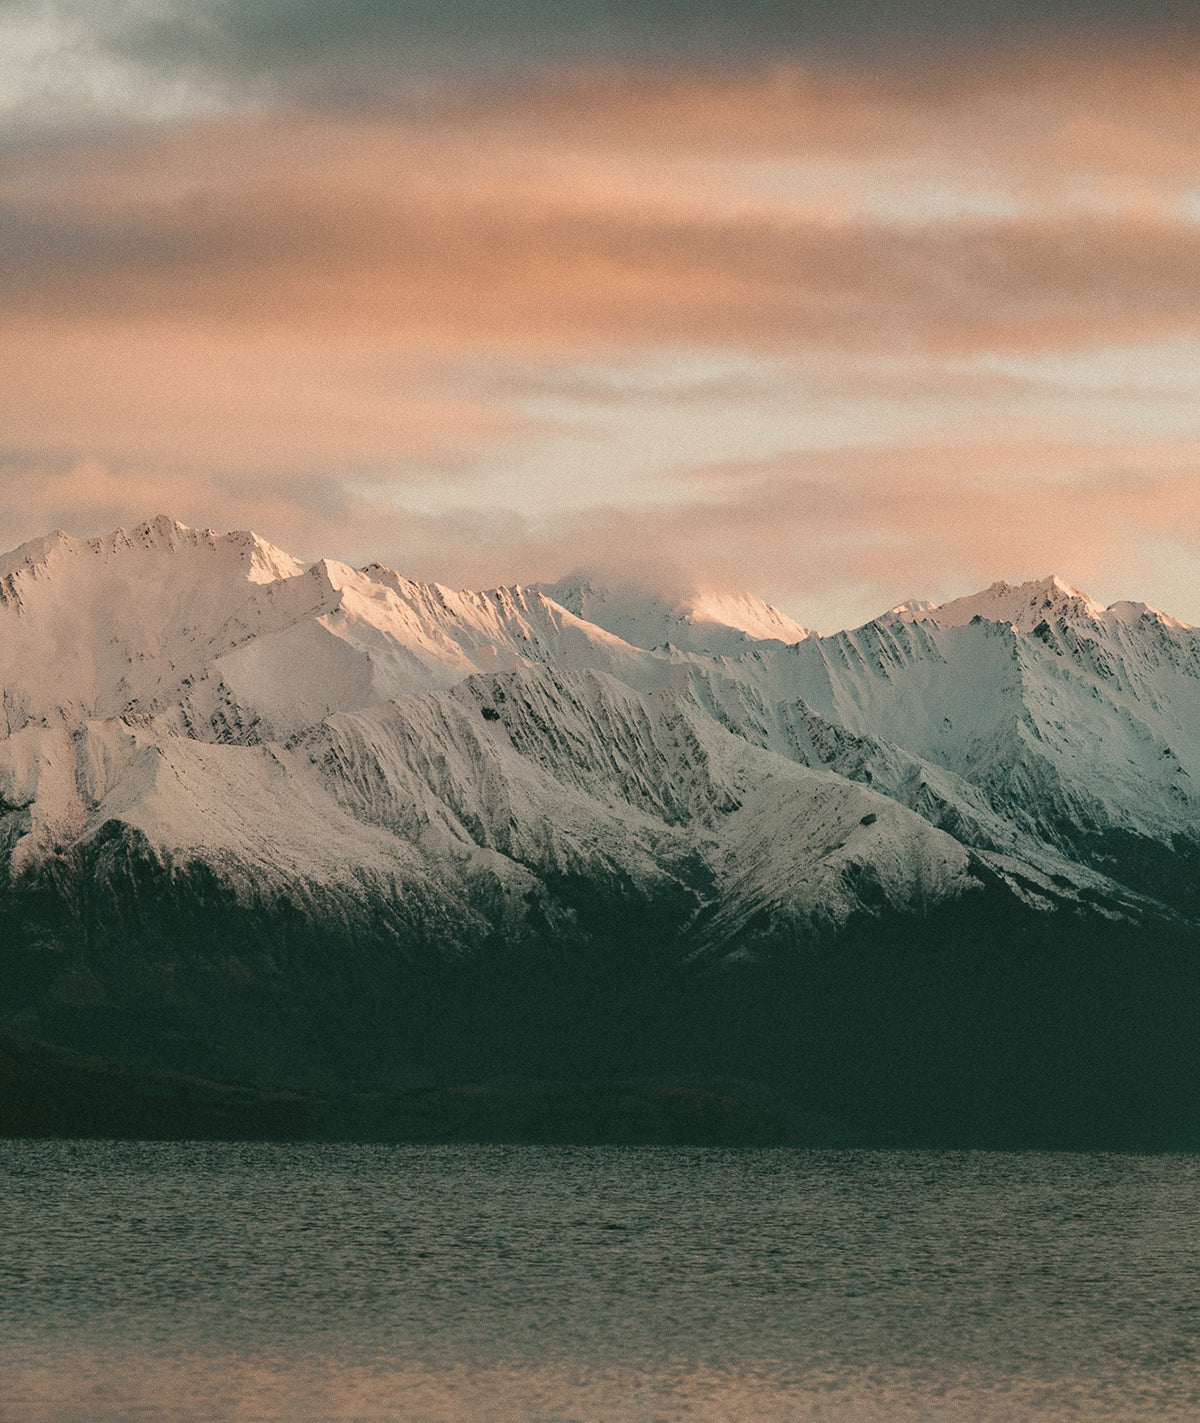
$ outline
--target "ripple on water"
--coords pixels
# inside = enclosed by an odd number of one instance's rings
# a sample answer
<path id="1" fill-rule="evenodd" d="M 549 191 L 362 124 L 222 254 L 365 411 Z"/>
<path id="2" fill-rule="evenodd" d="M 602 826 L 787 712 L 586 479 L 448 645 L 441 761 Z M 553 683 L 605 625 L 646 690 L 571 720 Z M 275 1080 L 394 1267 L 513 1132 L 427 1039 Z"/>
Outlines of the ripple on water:
<path id="1" fill-rule="evenodd" d="M 412 1420 L 619 1420 L 940 1420 L 1193 1419 L 1200 1415 L 1200 1232 L 1196 1231 L 1200 1157 L 836 1151 L 10 1142 L 0 1144 L 0 1419 L 10 1423 L 116 1423 L 127 1419 L 216 1420 Z"/>

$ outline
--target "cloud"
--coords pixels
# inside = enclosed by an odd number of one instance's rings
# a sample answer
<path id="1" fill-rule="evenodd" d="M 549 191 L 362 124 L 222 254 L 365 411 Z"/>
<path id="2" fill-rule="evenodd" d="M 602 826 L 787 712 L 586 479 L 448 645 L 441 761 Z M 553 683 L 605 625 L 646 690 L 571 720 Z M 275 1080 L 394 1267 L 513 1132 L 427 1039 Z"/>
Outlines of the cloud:
<path id="1" fill-rule="evenodd" d="M 0 461 L 0 527 L 5 548 L 58 526 L 80 537 L 129 526 L 163 512 L 195 527 L 253 528 L 300 557 L 351 556 L 358 540 L 368 542 L 372 527 L 379 538 L 396 540 L 395 506 L 385 507 L 365 489 L 353 490 L 328 477 L 291 476 L 286 480 L 163 469 L 146 464 L 124 465 L 93 460 L 51 463 L 11 458 Z"/>
<path id="2" fill-rule="evenodd" d="M 1104 443 L 929 444 L 897 449 L 806 450 L 768 462 L 728 464 L 699 472 L 677 501 L 601 503 L 586 510 L 484 509 L 463 498 L 434 513 L 405 507 L 403 492 L 349 479 L 304 478 L 275 483 L 253 478 L 172 475 L 144 467 L 112 468 L 93 462 L 57 468 L 0 464 L 0 528 L 7 544 L 57 525 L 80 534 L 134 523 L 162 509 L 195 524 L 252 527 L 302 557 L 333 555 L 356 564 L 378 558 L 410 575 L 471 588 L 552 579 L 574 570 L 593 569 L 672 592 L 754 586 L 806 623 L 827 630 L 858 623 L 911 595 L 943 600 L 984 586 L 1000 576 L 1016 581 L 1057 572 L 1102 599 L 1145 598 L 1200 624 L 1195 580 L 1164 579 L 1156 561 L 1169 544 L 1194 575 L 1200 558 L 1200 440 L 1125 447 Z"/>
<path id="3" fill-rule="evenodd" d="M 553 576 L 584 562 L 665 580 L 750 585 L 784 598 L 802 621 L 846 621 L 914 592 L 932 596 L 1052 568 L 1099 591 L 1155 597 L 1147 550 L 1195 514 L 1196 325 L 1200 318 L 1199 131 L 1196 55 L 1141 45 L 1121 52 L 1048 47 L 916 65 L 574 66 L 351 106 L 300 103 L 35 142 L 14 141 L 0 153 L 0 529 L 10 541 L 58 522 L 84 533 L 163 510 L 198 524 L 248 524 L 302 554 L 385 558 L 416 574 L 472 584 Z M 350 44 L 320 29 L 352 20 L 311 14 L 297 47 Z M 262 23 L 263 55 L 282 10 L 246 12 L 239 55 L 252 50 L 245 25 Z M 229 14 L 198 8 L 189 24 L 226 26 Z"/>
<path id="4" fill-rule="evenodd" d="M 502 6 L 483 0 L 342 0 L 337 6 L 314 0 L 166 0 L 154 6 L 119 4 L 103 29 L 111 45 L 165 62 L 189 61 L 217 68 L 294 71 L 384 53 L 392 60 L 414 50 L 419 54 L 520 54 L 630 57 L 651 48 L 661 57 L 775 54 L 812 46 L 849 47 L 935 38 L 974 39 L 1064 33 L 1076 40 L 1085 34 L 1178 29 L 1195 20 L 1187 0 L 1143 0 L 1134 14 L 1122 0 L 1093 0 L 1085 7 L 1071 0 L 862 0 L 853 7 L 827 0 L 798 5 L 776 0 L 511 0 Z M 71 9 L 95 12 L 81 0 Z"/>
<path id="5" fill-rule="evenodd" d="M 1170 583 L 1170 597 L 1153 592 L 1162 572 L 1155 560 L 1165 542 L 1174 542 L 1196 571 L 1200 557 L 1200 440 L 1152 446 L 1017 444 L 999 448 L 962 443 L 895 450 L 872 449 L 807 451 L 766 464 L 723 469 L 715 487 L 675 506 L 612 507 L 526 529 L 519 549 L 526 566 L 559 572 L 578 567 L 600 568 L 668 589 L 744 587 L 751 568 L 756 589 L 784 604 L 800 620 L 827 630 L 863 621 L 910 595 L 944 599 L 985 586 L 1000 576 L 1015 581 L 1057 572 L 1106 600 L 1148 598 L 1187 620 L 1200 623 L 1200 600 L 1193 586 Z"/>
<path id="6" fill-rule="evenodd" d="M 1087 0 L 861 0 L 855 5 L 820 0 L 527 0 L 269 0 L 8 0 L 0 6 L 0 112 L 16 130 L 43 133 L 259 107 L 265 104 L 321 102 L 350 109 L 396 100 L 422 102 L 467 84 L 524 81 L 550 66 L 630 65 L 675 72 L 700 65 L 713 72 L 771 63 L 891 66 L 922 85 L 930 57 L 976 70 L 988 57 L 1022 48 L 1026 64 L 1048 50 L 1076 55 L 1096 46 L 1156 43 L 1185 49 L 1197 36 L 1194 0 Z"/>
<path id="7" fill-rule="evenodd" d="M 0 403 L 6 448 L 57 460 L 92 456 L 191 471 L 202 469 L 300 475 L 386 468 L 394 479 L 460 475 L 479 445 L 516 439 L 528 424 L 518 413 L 474 394 L 449 388 L 434 368 L 414 372 L 411 361 L 368 346 L 274 338 L 269 331 L 235 332 L 146 320 L 135 323 L 9 321 L 0 353 Z"/>
<path id="8" fill-rule="evenodd" d="M 782 576 L 793 559 L 790 581 L 817 589 L 835 578 L 914 588 L 934 577 L 940 583 L 978 580 L 997 567 L 1019 577 L 1047 571 L 1064 562 L 1084 580 L 1099 577 L 1138 536 L 1157 535 L 1200 514 L 1200 439 L 1133 443 L 1004 440 L 801 452 L 770 462 L 719 467 L 706 473 L 719 489 L 688 516 L 720 528 L 723 538 L 751 539 Z M 796 537 L 793 547 L 770 533 L 775 526 Z"/>
<path id="9" fill-rule="evenodd" d="M 101 321 L 155 317 L 334 333 L 361 332 L 475 350 L 669 342 L 777 350 L 797 346 L 964 350 L 1126 340 L 1192 326 L 1200 303 L 1200 227 L 1173 207 L 1184 192 L 1175 148 L 1164 159 L 1160 191 L 1146 192 L 1152 173 L 1143 168 L 1127 204 L 1087 199 L 1095 175 L 1083 167 L 1063 177 L 1056 201 L 1035 201 L 1023 160 L 996 180 L 1023 194 L 1024 208 L 998 217 L 969 210 L 917 220 L 889 212 L 872 163 L 861 160 L 814 192 L 798 158 L 794 193 L 763 192 L 754 166 L 656 136 L 640 144 L 605 131 L 609 118 L 625 118 L 626 88 L 619 84 L 588 138 L 527 113 L 442 115 L 438 118 L 314 116 L 225 120 L 145 139 L 27 153 L 3 164 L 0 309 L 11 321 L 34 313 Z M 747 107 L 773 108 L 770 84 L 747 85 Z M 855 141 L 882 120 L 863 100 Z M 1200 128 L 1172 139 L 1200 159 Z M 921 176 L 909 164 L 902 185 L 910 200 Z M 935 154 L 925 180 L 934 186 L 943 177 Z M 835 146 L 818 138 L 815 157 L 823 162 Z M 694 94 L 674 94 L 671 108 L 698 102 Z"/>

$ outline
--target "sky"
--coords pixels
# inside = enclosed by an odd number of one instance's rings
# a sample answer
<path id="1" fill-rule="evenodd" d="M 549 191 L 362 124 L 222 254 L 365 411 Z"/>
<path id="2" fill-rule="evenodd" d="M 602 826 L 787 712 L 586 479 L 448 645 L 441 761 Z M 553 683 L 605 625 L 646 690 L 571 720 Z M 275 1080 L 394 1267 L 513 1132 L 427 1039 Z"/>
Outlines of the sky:
<path id="1" fill-rule="evenodd" d="M 1200 13 L 1194 1 L 811 0 L 555 0 L 0 0 L 0 546 L 57 528 L 88 536 L 163 513 L 201 527 L 253 529 L 299 556 L 384 561 L 408 575 L 466 587 L 549 580 L 577 571 L 670 591 L 750 589 L 821 631 L 857 624 L 910 596 L 939 599 L 1056 572 L 1102 601 L 1139 598 L 1200 625 Z"/>

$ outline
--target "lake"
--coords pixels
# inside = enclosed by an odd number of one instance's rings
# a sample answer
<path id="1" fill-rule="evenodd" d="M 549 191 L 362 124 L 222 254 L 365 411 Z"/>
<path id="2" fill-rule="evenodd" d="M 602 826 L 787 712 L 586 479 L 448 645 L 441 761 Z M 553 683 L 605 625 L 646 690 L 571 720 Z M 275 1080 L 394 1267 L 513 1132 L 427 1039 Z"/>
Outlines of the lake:
<path id="1" fill-rule="evenodd" d="M 122 1423 L 126 1420 L 240 1423 L 609 1423 L 969 1420 L 1197 1419 L 1200 1407 L 1200 1156 L 953 1152 L 0 1141 L 0 1418 L 5 1423 Z"/>

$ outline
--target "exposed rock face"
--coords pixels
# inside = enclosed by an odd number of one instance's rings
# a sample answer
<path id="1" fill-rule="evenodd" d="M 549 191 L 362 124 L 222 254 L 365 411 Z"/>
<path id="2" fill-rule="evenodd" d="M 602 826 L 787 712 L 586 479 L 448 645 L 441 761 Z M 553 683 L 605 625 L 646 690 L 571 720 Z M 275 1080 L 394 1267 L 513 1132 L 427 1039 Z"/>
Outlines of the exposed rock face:
<path id="1" fill-rule="evenodd" d="M 910 603 L 855 631 L 818 638 L 753 598 L 668 602 L 574 585 L 465 593 L 325 561 L 306 567 L 251 534 L 213 535 L 163 520 L 87 542 L 53 534 L 0 559 L 0 845 L 7 886 L 0 901 L 5 999 L 0 1025 L 133 1061 L 264 1081 L 390 1086 L 442 1075 L 519 1072 L 583 1076 L 708 1071 L 767 1077 L 820 1109 L 887 1117 L 960 1140 L 971 1118 L 1056 1140 L 1081 1122 L 1109 1141 L 1137 1114 L 1173 1142 L 1196 1132 L 1200 822 L 1200 633 L 1138 603 L 1103 609 L 1059 580 L 991 590 L 940 608 Z"/>

